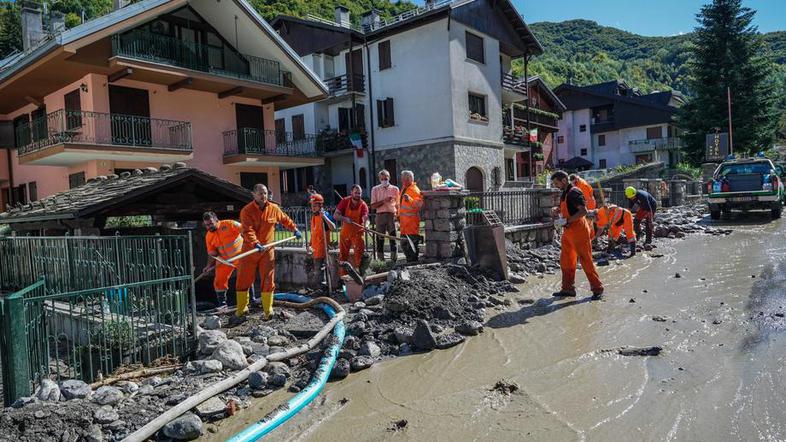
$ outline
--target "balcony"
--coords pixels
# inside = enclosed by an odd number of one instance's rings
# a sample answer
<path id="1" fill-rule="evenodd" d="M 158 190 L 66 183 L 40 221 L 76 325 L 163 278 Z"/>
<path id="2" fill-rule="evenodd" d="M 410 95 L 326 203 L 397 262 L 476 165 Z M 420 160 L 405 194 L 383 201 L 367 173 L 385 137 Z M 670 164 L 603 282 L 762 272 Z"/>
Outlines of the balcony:
<path id="1" fill-rule="evenodd" d="M 188 88 L 217 92 L 225 91 L 231 88 L 248 90 L 238 90 L 234 95 L 263 98 L 267 95 L 260 91 L 266 91 L 270 94 L 291 93 L 291 74 L 281 69 L 280 62 L 204 44 L 186 41 L 137 29 L 126 33 L 113 35 L 111 40 L 112 54 L 110 65 L 132 68 L 129 78 L 138 80 L 171 85 L 180 84 Z M 175 69 L 162 68 L 161 64 Z M 250 89 L 258 92 L 249 94 Z"/>
<path id="2" fill-rule="evenodd" d="M 503 103 L 512 103 L 524 101 L 527 99 L 527 84 L 525 78 L 516 77 L 507 73 L 501 73 L 502 97 Z"/>
<path id="3" fill-rule="evenodd" d="M 240 129 L 223 132 L 224 146 L 224 164 L 238 166 L 249 165 L 291 167 L 304 167 L 324 164 L 320 149 L 317 149 L 317 136 L 310 134 L 296 135 L 291 132 L 283 132 L 272 130 L 262 130 L 254 128 L 238 128 Z"/>
<path id="4" fill-rule="evenodd" d="M 328 88 L 329 101 L 340 101 L 341 99 L 351 97 L 352 94 L 365 94 L 365 78 L 363 74 L 346 74 L 326 79 L 325 82 Z"/>
<path id="5" fill-rule="evenodd" d="M 158 162 L 184 161 L 192 158 L 191 123 L 187 122 L 125 115 L 92 112 L 59 110 L 18 127 L 16 133 L 19 160 L 21 164 L 68 166 L 91 160 L 100 160 Z"/>
<path id="6" fill-rule="evenodd" d="M 647 139 L 639 140 L 633 140 L 628 143 L 631 153 L 641 153 L 657 151 L 675 150 L 683 148 L 683 143 L 680 138 L 668 137 L 666 138 Z"/>
<path id="7" fill-rule="evenodd" d="M 529 137 L 526 128 L 522 126 L 517 126 L 513 128 L 509 127 L 503 127 L 502 141 L 507 145 L 518 147 L 523 151 L 532 151 L 532 153 L 542 153 L 542 143 L 529 141 Z"/>

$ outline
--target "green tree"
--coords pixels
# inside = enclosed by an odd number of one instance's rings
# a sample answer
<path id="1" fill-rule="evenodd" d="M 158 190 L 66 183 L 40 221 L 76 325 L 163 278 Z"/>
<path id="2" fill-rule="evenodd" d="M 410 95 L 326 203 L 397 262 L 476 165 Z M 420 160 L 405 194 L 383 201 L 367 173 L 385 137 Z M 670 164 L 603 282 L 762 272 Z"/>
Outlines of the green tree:
<path id="1" fill-rule="evenodd" d="M 686 156 L 692 163 L 697 164 L 703 160 L 705 135 L 717 127 L 724 129 L 728 127 L 727 98 L 727 87 L 732 91 L 732 111 L 733 139 L 735 152 L 746 152 L 765 150 L 774 142 L 777 117 L 774 106 L 775 78 L 772 74 L 773 67 L 762 39 L 751 23 L 756 11 L 741 6 L 741 0 L 714 0 L 712 4 L 705 5 L 697 16 L 699 26 L 695 32 L 691 49 L 692 57 L 688 63 L 690 87 L 693 97 L 678 113 L 679 125 L 686 130 Z"/>
<path id="2" fill-rule="evenodd" d="M 20 10 L 15 3 L 5 3 L 0 6 L 0 59 L 4 58 L 16 50 L 22 50 Z"/>

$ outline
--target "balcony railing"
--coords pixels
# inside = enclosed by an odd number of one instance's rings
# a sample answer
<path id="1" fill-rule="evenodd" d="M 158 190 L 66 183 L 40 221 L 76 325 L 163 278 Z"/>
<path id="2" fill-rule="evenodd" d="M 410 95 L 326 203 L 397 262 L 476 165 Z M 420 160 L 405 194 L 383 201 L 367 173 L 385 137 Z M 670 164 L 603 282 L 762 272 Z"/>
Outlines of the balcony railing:
<path id="1" fill-rule="evenodd" d="M 140 148 L 169 149 L 188 153 L 192 151 L 191 130 L 191 123 L 187 122 L 126 115 L 80 111 L 71 111 L 59 110 L 15 128 L 16 138 L 19 142 L 18 155 L 22 156 L 58 144 L 105 145 Z"/>
<path id="2" fill-rule="evenodd" d="M 635 140 L 628 142 L 631 153 L 649 152 L 657 150 L 673 150 L 682 148 L 683 144 L 681 138 L 667 137 L 665 138 L 646 139 L 640 140 Z"/>
<path id="3" fill-rule="evenodd" d="M 312 157 L 317 156 L 321 153 L 317 148 L 316 135 L 311 134 L 297 135 L 290 132 L 283 132 L 272 130 L 262 130 L 254 128 L 240 128 L 240 129 L 223 132 L 225 155 L 245 154 L 299 157 Z"/>
<path id="4" fill-rule="evenodd" d="M 527 87 L 526 80 L 523 78 L 517 77 L 507 73 L 502 73 L 501 78 L 503 88 L 516 93 L 521 94 L 527 96 Z"/>
<path id="5" fill-rule="evenodd" d="M 354 74 L 350 75 L 346 74 L 330 78 L 325 80 L 326 85 L 328 86 L 329 94 L 331 96 L 338 96 L 353 92 L 358 92 L 362 93 L 365 92 L 365 78 L 363 74 Z"/>
<path id="6" fill-rule="evenodd" d="M 529 136 L 525 127 L 521 126 L 517 126 L 513 128 L 505 126 L 503 130 L 502 138 L 504 143 L 507 144 L 531 148 L 533 153 L 542 153 L 542 143 L 529 141 Z"/>
<path id="7" fill-rule="evenodd" d="M 141 30 L 134 30 L 124 34 L 117 34 L 112 37 L 112 45 L 113 55 L 170 65 L 225 77 L 283 86 L 289 85 L 289 73 L 281 69 L 279 62 L 208 45 L 182 40 Z"/>

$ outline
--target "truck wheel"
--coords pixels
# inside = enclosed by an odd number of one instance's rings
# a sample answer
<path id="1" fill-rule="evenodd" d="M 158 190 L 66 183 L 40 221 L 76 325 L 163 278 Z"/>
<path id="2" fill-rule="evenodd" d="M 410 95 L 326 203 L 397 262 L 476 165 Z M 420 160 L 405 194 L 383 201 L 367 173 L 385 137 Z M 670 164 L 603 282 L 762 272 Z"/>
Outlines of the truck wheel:
<path id="1" fill-rule="evenodd" d="M 777 219 L 781 218 L 782 212 L 782 206 L 780 202 L 776 202 L 771 209 L 771 218 L 773 219 Z"/>
<path id="2" fill-rule="evenodd" d="M 710 211 L 710 216 L 712 220 L 719 220 L 721 217 L 721 211 L 719 210 L 714 210 Z"/>

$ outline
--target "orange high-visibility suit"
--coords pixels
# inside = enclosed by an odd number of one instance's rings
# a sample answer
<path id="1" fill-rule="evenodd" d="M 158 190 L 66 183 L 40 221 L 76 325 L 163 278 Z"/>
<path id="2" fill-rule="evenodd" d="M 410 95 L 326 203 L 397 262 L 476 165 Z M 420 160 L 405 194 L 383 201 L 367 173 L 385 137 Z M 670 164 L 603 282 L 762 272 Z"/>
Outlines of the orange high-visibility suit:
<path id="1" fill-rule="evenodd" d="M 273 293 L 274 289 L 275 261 L 274 248 L 265 251 L 252 254 L 242 259 L 240 263 L 236 282 L 237 294 L 237 308 L 236 315 L 241 316 L 247 312 L 249 297 L 248 291 L 253 284 L 258 270 L 261 280 L 262 304 L 267 318 L 272 313 Z M 276 204 L 268 201 L 263 209 L 253 200 L 241 210 L 240 217 L 243 233 L 243 252 L 253 249 L 258 244 L 266 245 L 274 241 L 275 226 L 279 224 L 292 231 L 296 230 L 296 225 Z"/>
<path id="2" fill-rule="evenodd" d="M 363 255 L 365 251 L 365 237 L 363 228 L 344 221 L 341 228 L 339 238 L 339 261 L 349 261 L 349 253 L 351 248 L 353 252 L 353 258 L 351 263 L 356 269 L 360 267 Z M 342 215 L 349 218 L 356 223 L 362 226 L 364 213 L 368 214 L 368 209 L 365 202 L 361 200 L 357 207 L 352 207 L 351 197 L 345 197 L 342 201 L 348 201 L 339 205 Z M 339 275 L 346 275 L 346 271 L 342 268 L 339 268 Z M 364 205 L 366 208 L 364 212 Z"/>
<path id="3" fill-rule="evenodd" d="M 417 249 L 420 239 L 419 233 L 420 217 L 420 210 L 423 205 L 423 201 L 422 192 L 414 182 L 402 189 L 399 205 L 400 208 L 398 213 L 400 225 L 400 232 L 401 236 L 408 235 L 413 244 Z M 403 247 L 406 255 L 409 262 L 417 261 L 418 257 L 418 250 L 413 250 L 408 241 L 403 243 Z"/>
<path id="4" fill-rule="evenodd" d="M 596 210 L 596 201 L 594 197 L 594 193 L 593 188 L 587 181 L 580 177 L 577 177 L 575 186 L 581 191 L 584 197 L 587 210 Z"/>
<path id="5" fill-rule="evenodd" d="M 628 243 L 634 243 L 636 239 L 633 222 L 633 214 L 628 210 L 617 206 L 611 205 L 606 207 L 601 207 L 597 212 L 596 222 L 599 228 L 603 228 L 609 225 L 609 238 L 615 241 L 619 239 L 624 229 Z"/>
<path id="6" fill-rule="evenodd" d="M 222 220 L 218 222 L 216 231 L 207 231 L 205 239 L 206 241 L 207 253 L 212 256 L 217 256 L 225 260 L 241 253 L 243 243 L 241 223 L 233 220 Z M 214 290 L 217 292 L 226 292 L 228 289 L 228 283 L 234 268 L 230 266 L 220 263 L 216 263 L 215 267 Z"/>
<path id="7" fill-rule="evenodd" d="M 326 256 L 326 240 L 325 223 L 320 214 L 312 214 L 311 223 L 311 231 L 310 244 L 312 251 L 312 257 L 315 259 L 324 259 Z"/>
<path id="8" fill-rule="evenodd" d="M 593 261 L 591 240 L 593 235 L 592 230 L 592 225 L 586 217 L 582 217 L 565 226 L 562 233 L 560 263 L 562 275 L 562 292 L 575 292 L 575 275 L 577 268 L 577 263 L 580 262 L 589 282 L 593 293 L 602 293 L 603 287 Z M 571 186 L 562 194 L 560 205 L 561 216 L 567 219 L 572 215 L 569 210 L 568 199 L 573 199 L 583 203 L 583 196 L 578 188 Z M 573 191 L 574 195 L 568 195 Z"/>

